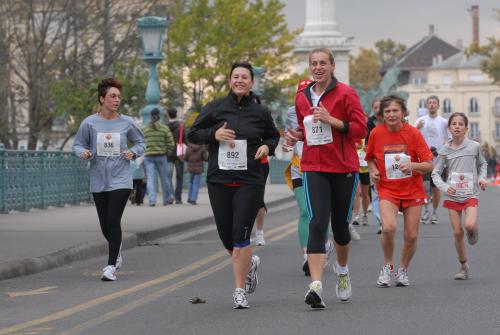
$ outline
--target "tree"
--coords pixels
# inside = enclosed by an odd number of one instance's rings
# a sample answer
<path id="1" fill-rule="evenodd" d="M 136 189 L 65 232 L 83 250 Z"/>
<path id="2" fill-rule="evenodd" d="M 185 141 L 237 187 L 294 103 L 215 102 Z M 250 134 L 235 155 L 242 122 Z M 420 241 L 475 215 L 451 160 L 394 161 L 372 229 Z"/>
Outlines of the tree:
<path id="1" fill-rule="evenodd" d="M 10 44 L 0 51 L 8 50 L 9 57 L 0 57 L 3 60 L 8 60 L 10 79 L 7 75 L 8 83 L 0 87 L 0 104 L 7 107 L 12 111 L 26 110 L 28 117 L 26 123 L 28 130 L 28 149 L 35 149 L 38 140 L 48 143 L 53 137 L 51 130 L 54 120 L 64 114 L 69 121 L 80 119 L 79 113 L 88 113 L 90 109 L 80 110 L 83 105 L 75 100 L 85 100 L 91 86 L 95 90 L 95 78 L 111 75 L 117 64 L 136 60 L 139 52 L 137 41 L 135 19 L 151 11 L 159 0 L 147 0 L 131 3 L 124 7 L 120 1 L 104 0 L 2 0 L 0 4 L 0 10 L 2 14 L 2 26 L 6 32 L 0 28 L 0 47 L 4 40 Z M 54 101 L 67 107 L 54 94 L 75 103 L 72 108 L 67 108 L 63 114 L 60 108 Z M 10 105 L 4 105 L 5 92 L 11 92 Z M 0 109 L 0 121 L 4 120 L 6 112 Z M 0 60 L 0 73 L 6 66 Z M 8 125 L 10 130 L 16 130 L 17 126 Z M 133 70 L 130 74 L 137 74 L 141 72 Z M 8 120 L 15 122 L 15 117 Z"/>
<path id="2" fill-rule="evenodd" d="M 406 45 L 395 41 L 391 39 L 381 39 L 375 43 L 375 47 L 377 51 L 380 63 L 382 66 L 392 61 L 402 54 L 406 49 Z"/>
<path id="3" fill-rule="evenodd" d="M 248 60 L 255 66 L 260 66 L 266 69 L 267 86 L 287 87 L 290 76 L 286 74 L 292 63 L 293 40 L 299 31 L 289 32 L 283 12 L 284 5 L 279 0 L 212 0 L 194 0 L 189 2 L 177 0 L 171 10 L 170 15 L 173 19 L 168 31 L 168 38 L 165 52 L 167 60 L 160 70 L 161 76 L 167 80 L 166 94 L 169 105 L 177 105 L 184 102 L 174 98 L 181 96 L 188 96 L 192 102 L 194 109 L 199 111 L 202 105 L 215 97 L 227 94 L 229 88 L 227 82 L 230 67 L 235 61 Z"/>
<path id="4" fill-rule="evenodd" d="M 380 66 L 378 54 L 372 49 L 361 48 L 358 56 L 356 57 L 350 56 L 349 62 L 349 66 L 350 80 L 354 87 L 361 87 L 365 92 L 375 87 L 380 83 L 381 77 L 379 73 L 380 69 Z"/>

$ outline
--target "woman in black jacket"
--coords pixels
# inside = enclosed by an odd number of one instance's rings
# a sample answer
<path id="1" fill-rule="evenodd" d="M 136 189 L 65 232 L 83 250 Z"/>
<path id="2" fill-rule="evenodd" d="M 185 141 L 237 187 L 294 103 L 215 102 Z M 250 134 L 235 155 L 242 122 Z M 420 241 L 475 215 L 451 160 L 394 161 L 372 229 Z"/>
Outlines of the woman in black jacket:
<path id="1" fill-rule="evenodd" d="M 263 195 L 265 182 L 259 158 L 273 154 L 280 137 L 269 110 L 256 102 L 256 97 L 251 91 L 254 81 L 252 67 L 248 62 L 233 63 L 230 73 L 229 85 L 231 90 L 228 96 L 213 101 L 206 105 L 189 131 L 188 141 L 198 144 L 209 144 L 209 162 L 207 176 L 207 184 L 209 196 L 219 236 L 232 258 L 235 287 L 233 298 L 235 309 L 248 308 L 247 293 L 253 293 L 258 283 L 257 272 L 260 261 L 258 255 L 253 255 L 250 243 L 250 235 Z"/>

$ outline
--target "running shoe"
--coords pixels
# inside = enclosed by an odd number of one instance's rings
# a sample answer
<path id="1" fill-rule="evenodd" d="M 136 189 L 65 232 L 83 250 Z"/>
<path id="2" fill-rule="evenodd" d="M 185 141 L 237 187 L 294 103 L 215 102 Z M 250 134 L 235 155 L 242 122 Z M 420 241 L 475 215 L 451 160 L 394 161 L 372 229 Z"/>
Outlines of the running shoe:
<path id="1" fill-rule="evenodd" d="M 357 214 L 353 219 L 351 223 L 353 225 L 359 225 L 359 217 Z"/>
<path id="2" fill-rule="evenodd" d="M 367 212 L 373 212 L 373 207 L 371 203 L 370 203 L 367 209 Z"/>
<path id="3" fill-rule="evenodd" d="M 477 230 L 471 233 L 469 232 L 467 232 L 467 239 L 469 244 L 471 245 L 475 245 L 478 241 L 478 234 Z"/>
<path id="4" fill-rule="evenodd" d="M 336 293 L 337 297 L 342 301 L 347 301 L 351 298 L 352 292 L 349 273 L 344 273 L 346 274 L 337 274 Z"/>
<path id="5" fill-rule="evenodd" d="M 391 285 L 391 279 L 392 269 L 391 264 L 387 263 L 388 264 L 385 264 L 380 272 L 380 274 L 377 281 L 377 285 L 380 287 L 390 287 Z"/>
<path id="6" fill-rule="evenodd" d="M 325 258 L 325 262 L 324 267 L 326 268 L 332 255 L 334 250 L 334 246 L 332 241 L 330 240 L 328 240 L 325 244 L 325 249 L 326 253 Z"/>
<path id="7" fill-rule="evenodd" d="M 355 241 L 360 240 L 360 234 L 357 232 L 352 224 L 349 225 L 349 230 L 351 235 L 351 239 Z"/>
<path id="8" fill-rule="evenodd" d="M 361 218 L 361 222 L 363 226 L 367 226 L 368 224 L 368 218 L 367 214 L 363 214 Z"/>
<path id="9" fill-rule="evenodd" d="M 382 227 L 383 226 L 379 225 L 377 233 L 378 234 L 380 235 L 382 232 Z"/>
<path id="10" fill-rule="evenodd" d="M 462 266 L 460 270 L 457 274 L 454 275 L 454 279 L 457 280 L 465 280 L 469 279 L 469 269 L 468 265 L 464 265 L 466 266 Z"/>
<path id="11" fill-rule="evenodd" d="M 266 243 L 264 237 L 264 232 L 262 231 L 256 231 L 255 235 L 256 239 L 256 245 L 259 246 L 265 246 Z"/>
<path id="12" fill-rule="evenodd" d="M 436 213 L 435 213 L 431 215 L 431 224 L 435 224 L 439 223 L 438 218 Z"/>
<path id="13" fill-rule="evenodd" d="M 321 296 L 322 292 L 322 285 L 321 281 L 313 281 L 309 286 L 309 288 L 305 296 L 305 303 L 309 305 L 312 308 L 325 308 L 325 304 L 323 301 Z"/>
<path id="14" fill-rule="evenodd" d="M 245 283 L 245 291 L 250 294 L 254 292 L 258 284 L 258 278 L 257 271 L 260 264 L 260 258 L 256 255 L 252 255 L 251 260 L 251 264 L 250 269 L 247 275 Z"/>
<path id="15" fill-rule="evenodd" d="M 103 272 L 101 278 L 102 281 L 116 281 L 116 267 L 112 265 L 107 265 L 103 270 Z"/>
<path id="16" fill-rule="evenodd" d="M 236 288 L 233 294 L 233 308 L 236 309 L 246 309 L 250 308 L 250 306 L 247 299 L 247 294 L 244 289 L 240 288 Z"/>
<path id="17" fill-rule="evenodd" d="M 395 276 L 395 282 L 396 286 L 401 287 L 405 287 L 409 286 L 409 281 L 408 277 L 407 270 L 403 268 L 398 268 L 398 269 Z"/>
<path id="18" fill-rule="evenodd" d="M 430 219 L 430 215 L 429 211 L 426 206 L 424 207 L 424 211 L 421 218 L 421 223 L 424 224 L 429 224 L 431 223 Z"/>

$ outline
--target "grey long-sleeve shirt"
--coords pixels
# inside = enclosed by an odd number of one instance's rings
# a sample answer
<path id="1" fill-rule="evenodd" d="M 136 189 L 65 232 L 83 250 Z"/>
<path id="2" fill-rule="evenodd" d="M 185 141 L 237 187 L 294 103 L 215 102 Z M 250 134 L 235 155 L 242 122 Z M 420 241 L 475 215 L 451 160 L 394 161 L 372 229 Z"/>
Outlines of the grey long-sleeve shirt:
<path id="1" fill-rule="evenodd" d="M 451 140 L 439 149 L 437 158 L 432 173 L 432 179 L 434 183 L 445 195 L 450 200 L 458 202 L 463 202 L 470 198 L 479 198 L 480 192 L 478 182 L 481 179 L 486 180 L 487 163 L 481 152 L 480 144 L 474 141 L 465 138 L 459 148 L 455 149 L 451 147 Z M 446 182 L 442 180 L 441 175 L 446 165 L 448 168 L 448 177 Z M 450 195 L 446 192 L 450 186 L 457 190 L 457 195 Z"/>
<path id="2" fill-rule="evenodd" d="M 85 149 L 92 151 L 92 156 L 88 159 L 90 163 L 89 176 L 90 174 L 90 191 L 94 193 L 110 191 L 118 189 L 132 189 L 132 179 L 130 167 L 130 162 L 124 158 L 123 151 L 128 149 L 134 153 L 136 157 L 140 156 L 144 153 L 145 147 L 145 142 L 143 134 L 130 117 L 121 115 L 116 119 L 109 120 L 104 118 L 97 114 L 93 114 L 83 120 L 77 133 L 73 147 L 73 151 L 80 158 Z M 128 148 L 130 142 L 132 147 Z"/>

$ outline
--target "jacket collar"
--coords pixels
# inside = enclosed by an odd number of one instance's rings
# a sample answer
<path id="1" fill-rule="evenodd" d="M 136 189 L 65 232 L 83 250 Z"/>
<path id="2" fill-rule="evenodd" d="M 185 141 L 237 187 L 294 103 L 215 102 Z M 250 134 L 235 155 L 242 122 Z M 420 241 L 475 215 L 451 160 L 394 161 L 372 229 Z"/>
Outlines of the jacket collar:
<path id="1" fill-rule="evenodd" d="M 315 82 L 311 82 L 303 91 L 311 106 L 312 106 L 311 87 L 315 85 L 317 83 Z M 326 95 L 326 94 L 335 89 L 338 83 L 338 82 L 337 78 L 332 75 L 332 81 L 328 87 L 326 89 L 322 96 Z"/>
<path id="2" fill-rule="evenodd" d="M 228 95 L 232 100 L 234 103 L 239 104 L 247 104 L 253 100 L 256 97 L 252 91 L 250 91 L 250 94 L 242 97 L 242 98 L 240 102 L 238 102 L 238 98 L 236 94 L 235 95 L 233 91 L 230 91 L 230 93 Z"/>

